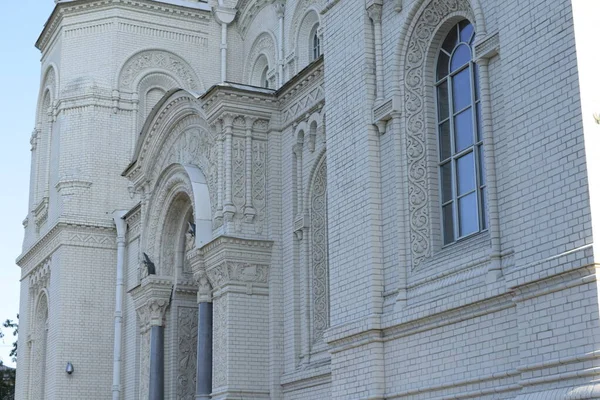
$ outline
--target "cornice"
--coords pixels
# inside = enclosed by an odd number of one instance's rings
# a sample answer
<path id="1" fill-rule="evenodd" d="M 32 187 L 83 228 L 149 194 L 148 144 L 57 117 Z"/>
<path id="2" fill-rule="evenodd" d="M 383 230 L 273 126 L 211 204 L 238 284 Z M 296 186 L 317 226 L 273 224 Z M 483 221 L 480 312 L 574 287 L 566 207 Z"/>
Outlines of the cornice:
<path id="1" fill-rule="evenodd" d="M 275 94 L 281 103 L 284 104 L 296 95 L 296 93 L 312 83 L 319 80 L 323 80 L 324 76 L 324 55 L 321 55 L 319 58 L 311 63 L 286 82 L 284 83 L 282 87 L 277 90 Z"/>
<path id="2" fill-rule="evenodd" d="M 202 108 L 207 116 L 207 120 L 211 125 L 222 113 L 229 113 L 243 115 L 249 115 L 265 119 L 270 119 L 273 112 L 278 111 L 278 102 L 275 96 L 275 90 L 228 82 L 212 86 L 206 93 L 201 96 L 202 103 Z"/>
<path id="3" fill-rule="evenodd" d="M 63 245 L 85 245 L 91 247 L 107 247 L 112 248 L 116 247 L 116 236 L 114 224 L 103 220 L 84 223 L 80 221 L 60 219 L 46 233 L 28 248 L 23 251 L 21 255 L 17 258 L 16 262 L 22 269 L 22 278 L 26 277 L 31 271 L 31 269 L 48 257 L 59 247 Z M 71 237 L 62 234 L 74 233 Z"/>
<path id="4" fill-rule="evenodd" d="M 175 4 L 170 4 L 155 0 L 87 0 L 65 1 L 64 0 L 56 5 L 36 42 L 35 46 L 44 53 L 48 44 L 52 38 L 58 31 L 64 17 L 68 15 L 74 15 L 80 13 L 86 13 L 92 10 L 99 10 L 110 7 L 117 7 L 133 9 L 138 11 L 143 10 L 147 12 L 156 12 L 189 19 L 196 22 L 200 19 L 208 20 L 212 17 L 209 9 L 201 9 L 193 7 L 191 2 L 190 6 Z"/>

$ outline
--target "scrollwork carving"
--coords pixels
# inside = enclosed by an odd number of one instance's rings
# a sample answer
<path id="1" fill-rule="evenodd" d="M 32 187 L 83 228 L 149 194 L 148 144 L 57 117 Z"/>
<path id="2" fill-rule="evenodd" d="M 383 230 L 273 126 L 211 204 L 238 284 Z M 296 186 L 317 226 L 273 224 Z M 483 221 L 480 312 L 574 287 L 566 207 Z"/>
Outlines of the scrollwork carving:
<path id="1" fill-rule="evenodd" d="M 211 284 L 215 288 L 221 288 L 231 284 L 247 284 L 249 283 L 264 284 L 268 283 L 269 269 L 269 265 L 229 262 L 224 262 L 206 271 Z"/>
<path id="2" fill-rule="evenodd" d="M 140 379 L 139 377 L 140 387 L 139 391 L 140 395 L 140 400 L 147 400 L 149 397 L 149 385 L 150 363 L 150 331 L 141 334 L 140 343 Z"/>
<path id="3" fill-rule="evenodd" d="M 406 63 L 404 80 L 405 90 L 405 102 L 407 137 L 406 141 L 407 149 L 409 185 L 408 193 L 410 209 L 411 247 L 414 269 L 421 264 L 422 260 L 431 255 L 430 221 L 429 208 L 430 210 L 426 146 L 426 122 L 425 91 L 427 87 L 425 80 L 425 72 L 427 56 L 427 51 L 438 27 L 445 17 L 453 13 L 462 12 L 473 21 L 474 19 L 468 0 L 433 0 L 422 10 L 413 29 L 408 41 L 405 59 Z"/>
<path id="4" fill-rule="evenodd" d="M 156 69 L 162 69 L 170 72 L 174 74 L 185 88 L 193 90 L 203 89 L 195 73 L 188 63 L 174 54 L 164 51 L 155 50 L 151 51 L 145 51 L 135 55 L 126 62 L 121 71 L 119 82 L 119 87 L 129 89 L 139 75 L 140 76 L 145 70 Z"/>
<path id="5" fill-rule="evenodd" d="M 227 310 L 227 302 L 226 298 L 222 297 L 214 301 L 214 319 L 213 336 L 214 340 L 213 345 L 213 358 L 214 356 L 213 369 L 214 373 L 213 378 L 213 390 L 226 384 L 226 373 L 228 366 L 226 354 L 227 348 L 226 334 L 227 326 L 226 318 Z"/>
<path id="6" fill-rule="evenodd" d="M 196 376 L 197 333 L 198 325 L 198 312 L 196 308 L 183 307 L 178 308 L 178 325 L 177 327 L 178 333 L 177 388 L 177 400 L 194 400 L 195 396 Z"/>
<path id="7" fill-rule="evenodd" d="M 267 144 L 264 142 L 255 140 L 253 143 L 253 150 L 252 192 L 253 204 L 256 210 L 257 214 L 255 218 L 255 231 L 257 234 L 261 234 L 264 228 L 266 207 L 266 181 Z"/>
<path id="8" fill-rule="evenodd" d="M 312 339 L 313 343 L 322 341 L 324 332 L 329 326 L 329 303 L 328 260 L 327 203 L 327 172 L 326 161 L 324 158 L 316 171 L 311 190 L 311 195 L 310 216 L 311 228 L 310 232 L 311 236 L 312 292 L 312 300 L 313 330 Z"/>
<path id="9" fill-rule="evenodd" d="M 237 211 L 234 218 L 236 230 L 241 232 L 241 227 L 244 217 L 243 213 L 240 211 L 244 209 L 245 201 L 246 179 L 245 162 L 246 152 L 244 139 L 235 137 L 233 141 L 233 185 L 232 189 L 233 195 L 233 203 L 235 206 Z"/>

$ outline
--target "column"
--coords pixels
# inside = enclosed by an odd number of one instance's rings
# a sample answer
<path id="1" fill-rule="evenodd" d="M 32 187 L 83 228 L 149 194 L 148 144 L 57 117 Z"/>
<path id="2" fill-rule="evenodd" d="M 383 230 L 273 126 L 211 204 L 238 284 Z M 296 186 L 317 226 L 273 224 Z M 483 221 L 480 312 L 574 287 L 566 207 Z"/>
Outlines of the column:
<path id="1" fill-rule="evenodd" d="M 253 125 L 257 118 L 249 117 L 245 117 L 246 129 L 245 143 L 246 147 L 245 161 L 246 167 L 246 183 L 245 204 L 244 212 L 245 218 L 248 223 L 252 222 L 256 214 L 256 212 L 252 204 L 252 139 L 253 141 L 252 132 Z"/>
<path id="2" fill-rule="evenodd" d="M 141 284 L 130 291 L 133 298 L 136 310 L 140 319 L 140 331 L 143 334 L 150 334 L 149 365 L 140 365 L 141 370 L 149 372 L 148 391 L 148 400 L 164 400 L 164 320 L 166 311 L 170 303 L 170 299 L 173 286 L 171 279 L 161 278 L 155 275 L 150 275 L 143 279 Z M 140 390 L 143 394 L 147 387 L 141 387 Z M 142 386 L 146 386 L 143 382 Z"/>
<path id="3" fill-rule="evenodd" d="M 236 210 L 232 200 L 232 187 L 233 183 L 232 172 L 232 150 L 233 128 L 233 115 L 226 114 L 223 119 L 223 124 L 225 140 L 224 159 L 225 157 L 225 194 L 224 215 L 225 221 L 232 221 L 234 215 Z"/>
<path id="4" fill-rule="evenodd" d="M 382 12 L 382 3 L 378 0 L 372 0 L 367 9 L 369 17 L 373 22 L 374 28 L 375 66 L 376 64 L 376 96 L 377 100 L 382 100 L 384 95 L 383 59 L 382 40 L 382 28 L 381 24 Z"/>
<path id="5" fill-rule="evenodd" d="M 277 0 L 273 5 L 275 7 L 275 11 L 278 18 L 279 24 L 279 38 L 278 61 L 277 60 L 278 68 L 278 87 L 282 87 L 284 79 L 283 75 L 284 57 L 284 24 L 285 6 L 285 2 L 281 0 Z"/>
<path id="6" fill-rule="evenodd" d="M 194 279 L 198 285 L 198 292 L 197 296 L 198 306 L 198 323 L 197 346 L 197 368 L 195 400 L 210 400 L 210 396 L 212 392 L 212 344 L 213 328 L 212 323 L 213 319 L 212 288 L 207 278 L 202 252 L 195 248 L 187 252 L 186 257 L 190 263 L 192 271 L 194 275 Z"/>
<path id="7" fill-rule="evenodd" d="M 150 355 L 150 377 L 149 400 L 164 400 L 164 327 L 161 325 L 153 325 L 151 328 L 151 337 L 150 344 L 151 342 Z"/>

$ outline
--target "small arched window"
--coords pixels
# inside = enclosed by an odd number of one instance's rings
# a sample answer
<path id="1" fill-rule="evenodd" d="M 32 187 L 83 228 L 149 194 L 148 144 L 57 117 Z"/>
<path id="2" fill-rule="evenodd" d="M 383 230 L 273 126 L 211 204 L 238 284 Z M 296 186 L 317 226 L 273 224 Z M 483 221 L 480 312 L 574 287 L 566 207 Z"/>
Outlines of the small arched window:
<path id="1" fill-rule="evenodd" d="M 436 71 L 437 118 L 441 206 L 443 230 L 443 241 L 445 245 L 483 230 L 487 229 L 486 208 L 486 187 L 483 157 L 483 140 L 480 93 L 478 78 L 478 67 L 473 61 L 473 46 L 475 34 L 472 24 L 468 20 L 463 20 L 453 27 L 445 39 L 439 52 Z"/>
<path id="2" fill-rule="evenodd" d="M 311 62 L 316 60 L 317 59 L 321 56 L 321 41 L 318 30 L 319 26 L 320 25 L 315 25 L 311 31 L 309 48 L 311 49 L 310 60 Z"/>
<path id="3" fill-rule="evenodd" d="M 269 68 L 270 67 L 266 66 L 263 71 L 261 75 L 261 86 L 263 86 L 265 88 L 269 88 L 268 72 Z"/>

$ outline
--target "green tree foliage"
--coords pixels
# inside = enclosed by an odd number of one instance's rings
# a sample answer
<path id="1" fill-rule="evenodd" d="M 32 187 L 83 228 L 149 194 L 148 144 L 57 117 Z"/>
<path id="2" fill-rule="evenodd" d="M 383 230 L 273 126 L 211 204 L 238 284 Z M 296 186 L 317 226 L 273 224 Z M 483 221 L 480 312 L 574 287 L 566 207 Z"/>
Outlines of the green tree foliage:
<path id="1" fill-rule="evenodd" d="M 16 321 L 8 319 L 3 323 L 3 327 L 6 328 L 11 329 L 13 330 L 13 334 L 12 334 L 15 339 L 13 343 L 13 347 L 9 355 L 12 359 L 12 360 L 15 364 L 17 360 L 18 344 L 17 338 L 18 336 L 18 324 L 19 314 L 17 314 L 17 319 Z M 0 338 L 1 338 L 3 334 L 2 334 L 0 330 Z"/>

